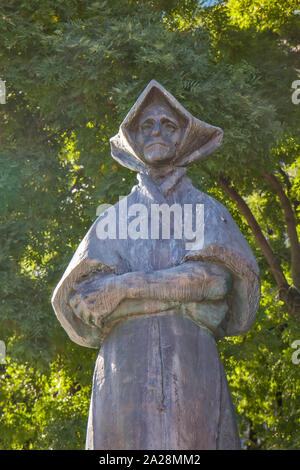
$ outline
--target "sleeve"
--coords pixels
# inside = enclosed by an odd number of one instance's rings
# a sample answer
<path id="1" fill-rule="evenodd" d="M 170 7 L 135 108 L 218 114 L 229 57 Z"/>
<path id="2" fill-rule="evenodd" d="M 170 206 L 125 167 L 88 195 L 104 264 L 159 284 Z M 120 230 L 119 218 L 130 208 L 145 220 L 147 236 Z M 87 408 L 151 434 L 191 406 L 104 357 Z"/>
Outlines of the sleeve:
<path id="1" fill-rule="evenodd" d="M 232 336 L 242 334 L 248 331 L 253 325 L 260 300 L 260 292 L 261 288 L 259 268 L 248 244 L 238 227 L 225 207 L 217 201 L 206 195 L 207 199 L 204 205 L 204 241 L 203 246 L 200 250 L 187 252 L 183 261 L 187 261 L 196 260 L 204 262 L 211 262 L 224 265 L 228 268 L 232 275 L 233 281 L 233 285 L 231 293 L 228 299 L 229 309 L 224 319 L 218 328 L 217 337 Z"/>
<path id="2" fill-rule="evenodd" d="M 78 247 L 60 281 L 54 290 L 51 302 L 56 315 L 59 321 L 69 336 L 71 340 L 80 345 L 92 348 L 99 348 L 106 333 L 105 331 L 98 327 L 85 323 L 74 314 L 69 304 L 69 299 L 75 291 L 76 284 L 94 273 L 121 274 L 126 271 L 126 267 L 123 263 L 115 245 L 108 240 L 99 240 L 96 233 L 96 229 L 97 219 L 92 226 Z"/>

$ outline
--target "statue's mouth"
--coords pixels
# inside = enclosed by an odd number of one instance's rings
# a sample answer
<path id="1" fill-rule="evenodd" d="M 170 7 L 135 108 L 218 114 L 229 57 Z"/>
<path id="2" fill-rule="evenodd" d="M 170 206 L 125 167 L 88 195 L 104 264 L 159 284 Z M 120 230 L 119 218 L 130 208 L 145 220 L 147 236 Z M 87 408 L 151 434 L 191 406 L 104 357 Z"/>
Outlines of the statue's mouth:
<path id="1" fill-rule="evenodd" d="M 168 147 L 168 145 L 163 142 L 151 142 L 144 147 L 147 149 L 148 149 L 154 146 L 160 146 L 165 148 L 166 150 Z"/>

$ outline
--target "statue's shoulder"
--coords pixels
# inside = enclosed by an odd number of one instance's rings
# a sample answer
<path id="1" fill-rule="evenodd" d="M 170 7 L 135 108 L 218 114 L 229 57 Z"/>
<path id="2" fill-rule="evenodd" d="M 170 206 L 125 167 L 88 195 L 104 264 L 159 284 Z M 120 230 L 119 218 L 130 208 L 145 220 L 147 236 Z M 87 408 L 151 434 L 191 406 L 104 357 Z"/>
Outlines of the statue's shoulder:
<path id="1" fill-rule="evenodd" d="M 194 203 L 204 204 L 204 210 L 209 211 L 210 215 L 222 216 L 232 218 L 227 208 L 219 201 L 210 195 L 196 188 L 191 184 L 189 193 L 191 201 Z"/>

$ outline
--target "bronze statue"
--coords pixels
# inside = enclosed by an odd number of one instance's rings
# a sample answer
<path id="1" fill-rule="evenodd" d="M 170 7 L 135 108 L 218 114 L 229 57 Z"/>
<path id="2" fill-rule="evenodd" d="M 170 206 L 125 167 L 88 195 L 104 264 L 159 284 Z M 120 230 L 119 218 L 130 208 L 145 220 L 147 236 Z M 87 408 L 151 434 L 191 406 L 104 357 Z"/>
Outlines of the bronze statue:
<path id="1" fill-rule="evenodd" d="M 224 205 L 195 188 L 186 174 L 186 166 L 205 158 L 220 146 L 223 133 L 221 129 L 198 120 L 189 113 L 156 81 L 152 79 L 124 120 L 117 135 L 111 139 L 112 157 L 121 164 L 138 173 L 138 185 L 132 188 L 131 193 L 99 216 L 79 246 L 53 295 L 52 303 L 58 319 L 72 340 L 80 345 L 100 349 L 95 368 L 86 443 L 86 449 L 170 449 L 240 449 L 240 442 L 227 380 L 216 346 L 218 338 L 245 333 L 253 324 L 260 297 L 260 280 L 258 266 L 246 241 Z"/>

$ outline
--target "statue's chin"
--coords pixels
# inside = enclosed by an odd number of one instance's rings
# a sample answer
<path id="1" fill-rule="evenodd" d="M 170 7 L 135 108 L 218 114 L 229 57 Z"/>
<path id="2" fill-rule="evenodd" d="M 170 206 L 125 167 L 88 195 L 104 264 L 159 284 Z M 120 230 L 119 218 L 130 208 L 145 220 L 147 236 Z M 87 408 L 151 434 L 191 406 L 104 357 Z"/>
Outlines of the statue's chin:
<path id="1" fill-rule="evenodd" d="M 164 150 L 151 148 L 153 149 L 150 150 L 150 149 L 146 152 L 144 154 L 144 161 L 147 163 L 151 166 L 162 166 L 172 160 L 173 156 L 174 155 L 170 154 L 169 149 Z"/>

